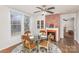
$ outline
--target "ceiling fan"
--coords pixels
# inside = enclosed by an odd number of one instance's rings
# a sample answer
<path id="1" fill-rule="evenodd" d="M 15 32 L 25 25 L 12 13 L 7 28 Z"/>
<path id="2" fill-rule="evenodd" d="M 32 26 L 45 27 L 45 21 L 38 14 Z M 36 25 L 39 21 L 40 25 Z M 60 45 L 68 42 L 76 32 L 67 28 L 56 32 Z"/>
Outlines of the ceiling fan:
<path id="1" fill-rule="evenodd" d="M 34 12 L 35 13 L 41 12 L 45 12 L 53 14 L 55 12 L 50 11 L 51 9 L 55 9 L 55 7 L 51 7 L 47 8 L 46 5 L 41 6 L 43 7 L 35 7 L 41 10 L 39 10 Z"/>

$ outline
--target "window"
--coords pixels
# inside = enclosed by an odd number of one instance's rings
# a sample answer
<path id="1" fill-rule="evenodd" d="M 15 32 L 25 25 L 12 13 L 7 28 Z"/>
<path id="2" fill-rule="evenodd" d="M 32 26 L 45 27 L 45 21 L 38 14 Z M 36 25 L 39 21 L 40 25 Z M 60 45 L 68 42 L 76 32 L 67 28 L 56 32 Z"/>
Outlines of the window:
<path id="1" fill-rule="evenodd" d="M 44 29 L 44 20 L 38 20 L 37 23 L 37 28 L 40 29 Z"/>
<path id="2" fill-rule="evenodd" d="M 13 36 L 21 34 L 21 23 L 22 15 L 16 12 L 11 12 L 13 11 L 9 12 L 12 14 L 10 14 L 11 20 L 11 35 Z"/>
<path id="3" fill-rule="evenodd" d="M 44 22 L 45 21 L 41 20 L 41 29 L 45 28 L 44 27 Z"/>
<path id="4" fill-rule="evenodd" d="M 38 19 L 37 23 L 37 27 L 39 30 L 40 26 L 40 21 Z"/>
<path id="5" fill-rule="evenodd" d="M 24 32 L 29 31 L 29 16 L 24 16 Z"/>

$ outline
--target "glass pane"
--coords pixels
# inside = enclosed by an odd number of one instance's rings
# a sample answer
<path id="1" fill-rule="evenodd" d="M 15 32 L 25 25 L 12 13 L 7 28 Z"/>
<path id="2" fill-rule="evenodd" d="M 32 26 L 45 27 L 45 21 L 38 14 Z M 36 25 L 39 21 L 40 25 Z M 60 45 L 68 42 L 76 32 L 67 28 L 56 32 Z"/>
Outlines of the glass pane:
<path id="1" fill-rule="evenodd" d="M 14 35 L 19 35 L 19 34 L 21 31 L 21 25 L 11 25 L 11 34 Z"/>
<path id="2" fill-rule="evenodd" d="M 40 21 L 38 19 L 37 23 L 37 27 L 39 30 L 40 26 Z"/>
<path id="3" fill-rule="evenodd" d="M 12 37 L 13 35 L 17 35 L 21 34 L 21 23 L 22 15 L 16 12 L 11 12 L 11 31 Z"/>
<path id="4" fill-rule="evenodd" d="M 26 16 L 24 18 L 24 31 L 29 31 L 29 18 L 30 17 Z"/>
<path id="5" fill-rule="evenodd" d="M 44 22 L 45 21 L 41 20 L 41 29 L 44 28 Z"/>
<path id="6" fill-rule="evenodd" d="M 16 13 L 11 13 L 11 24 L 21 24 L 21 22 L 22 16 L 20 14 Z"/>

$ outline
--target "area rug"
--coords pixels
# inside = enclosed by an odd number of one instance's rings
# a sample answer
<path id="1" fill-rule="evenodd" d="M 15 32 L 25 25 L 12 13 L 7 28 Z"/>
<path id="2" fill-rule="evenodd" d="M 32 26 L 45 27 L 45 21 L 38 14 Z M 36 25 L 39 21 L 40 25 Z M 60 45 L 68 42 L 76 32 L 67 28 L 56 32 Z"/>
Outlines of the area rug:
<path id="1" fill-rule="evenodd" d="M 48 46 L 48 50 L 44 48 L 36 49 L 38 48 L 31 50 L 33 51 L 29 52 L 29 49 L 25 48 L 22 43 L 21 45 L 20 43 L 20 45 L 16 47 L 16 48 L 12 50 L 12 53 L 61 53 L 61 51 L 55 44 L 51 44 Z"/>

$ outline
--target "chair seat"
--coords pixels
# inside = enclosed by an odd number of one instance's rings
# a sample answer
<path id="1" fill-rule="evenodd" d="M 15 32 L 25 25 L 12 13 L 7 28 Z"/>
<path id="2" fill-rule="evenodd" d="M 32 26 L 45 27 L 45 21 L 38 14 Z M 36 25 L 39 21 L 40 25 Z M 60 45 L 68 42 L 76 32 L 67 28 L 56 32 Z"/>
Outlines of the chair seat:
<path id="1" fill-rule="evenodd" d="M 47 48 L 47 43 L 49 43 L 45 40 L 41 40 L 40 43 L 41 46 L 46 46 Z"/>
<path id="2" fill-rule="evenodd" d="M 32 49 L 36 47 L 37 46 L 33 43 L 31 44 L 30 45 L 31 50 Z"/>

